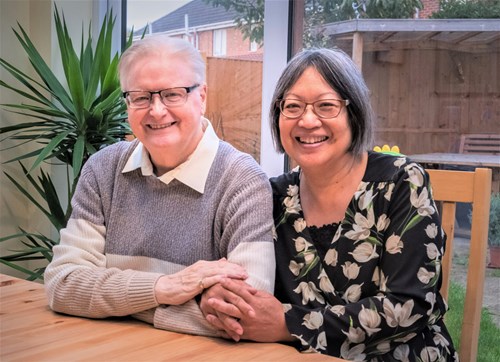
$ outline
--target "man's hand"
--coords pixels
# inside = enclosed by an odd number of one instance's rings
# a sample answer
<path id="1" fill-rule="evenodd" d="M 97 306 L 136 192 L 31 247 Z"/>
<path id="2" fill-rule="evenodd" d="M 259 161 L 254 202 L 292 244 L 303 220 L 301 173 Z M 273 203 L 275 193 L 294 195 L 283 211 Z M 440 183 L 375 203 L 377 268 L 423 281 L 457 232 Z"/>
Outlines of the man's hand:
<path id="1" fill-rule="evenodd" d="M 202 292 L 205 288 L 209 288 L 215 284 L 226 278 L 232 278 L 245 280 L 248 276 L 244 268 L 236 264 L 229 262 L 224 258 L 217 261 L 199 261 L 174 274 L 162 276 L 158 280 L 155 286 L 155 295 L 159 304 L 179 305 L 186 302 Z"/>

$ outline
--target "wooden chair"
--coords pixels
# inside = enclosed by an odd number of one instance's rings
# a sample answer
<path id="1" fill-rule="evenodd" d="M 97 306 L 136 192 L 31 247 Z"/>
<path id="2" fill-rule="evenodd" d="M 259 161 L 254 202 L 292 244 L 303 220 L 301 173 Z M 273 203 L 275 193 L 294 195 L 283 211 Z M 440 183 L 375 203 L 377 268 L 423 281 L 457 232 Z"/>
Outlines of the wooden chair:
<path id="1" fill-rule="evenodd" d="M 441 212 L 442 226 L 447 235 L 447 242 L 442 266 L 443 282 L 441 288 L 441 293 L 446 300 L 448 297 L 453 251 L 456 202 L 472 203 L 472 213 L 470 247 L 467 275 L 466 293 L 461 332 L 459 356 L 462 362 L 476 361 L 477 354 L 486 265 L 490 199 L 491 195 L 491 169 L 478 168 L 474 171 L 427 170 L 430 176 L 431 185 L 433 192 L 433 197 L 436 202 L 441 202 Z M 449 308 L 455 308 L 452 304 Z"/>
<path id="2" fill-rule="evenodd" d="M 461 137 L 459 149 L 459 153 L 486 154 L 496 155 L 500 155 L 500 134 L 462 134 Z"/>

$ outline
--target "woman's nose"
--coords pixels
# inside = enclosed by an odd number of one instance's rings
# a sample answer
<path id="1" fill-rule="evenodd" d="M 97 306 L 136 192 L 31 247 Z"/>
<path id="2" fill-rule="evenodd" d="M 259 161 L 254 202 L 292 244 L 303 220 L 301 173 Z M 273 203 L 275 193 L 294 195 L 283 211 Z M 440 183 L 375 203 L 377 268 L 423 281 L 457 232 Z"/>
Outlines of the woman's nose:
<path id="1" fill-rule="evenodd" d="M 313 105 L 309 104 L 307 104 L 303 114 L 300 118 L 299 121 L 299 126 L 306 128 L 315 128 L 321 126 L 321 121 L 314 111 Z"/>

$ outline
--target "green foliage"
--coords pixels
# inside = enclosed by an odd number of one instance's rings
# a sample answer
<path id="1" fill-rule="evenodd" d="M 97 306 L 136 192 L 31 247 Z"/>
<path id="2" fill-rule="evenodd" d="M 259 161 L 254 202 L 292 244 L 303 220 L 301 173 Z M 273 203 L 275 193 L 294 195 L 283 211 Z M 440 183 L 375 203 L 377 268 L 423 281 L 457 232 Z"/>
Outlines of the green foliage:
<path id="1" fill-rule="evenodd" d="M 495 193 L 497 194 L 492 194 L 490 204 L 489 216 L 488 239 L 488 245 L 500 246 L 500 193 Z M 470 221 L 472 218 L 472 211 L 470 211 L 468 216 Z"/>
<path id="2" fill-rule="evenodd" d="M 490 246 L 491 245 L 500 246 L 500 193 L 496 193 L 491 196 L 489 220 L 488 242 Z"/>
<path id="3" fill-rule="evenodd" d="M 440 10 L 432 14 L 431 18 L 438 19 L 465 19 L 488 18 L 500 18 L 500 0 L 440 0 Z"/>
<path id="4" fill-rule="evenodd" d="M 364 1 L 348 0 L 306 0 L 304 25 L 303 44 L 305 48 L 316 46 L 321 47 L 332 47 L 329 37 L 324 35 L 324 30 L 321 25 L 341 21 L 350 20 L 358 18 L 370 18 L 374 19 L 383 18 L 412 18 L 417 8 L 421 10 L 423 6 L 420 0 L 368 0 Z"/>
<path id="5" fill-rule="evenodd" d="M 65 226 L 71 213 L 71 204 L 63 207 L 50 176 L 42 170 L 37 178 L 31 176 L 43 162 L 58 162 L 66 166 L 67 178 L 68 200 L 71 200 L 83 165 L 91 155 L 103 147 L 123 139 L 130 132 L 126 117 L 126 107 L 121 98 L 121 92 L 117 71 L 119 53 L 112 55 L 112 31 L 116 20 L 111 13 L 105 16 L 95 47 L 89 27 L 86 43 L 82 32 L 82 44 L 78 55 L 74 48 L 64 17 L 61 17 L 56 6 L 54 13 L 55 25 L 64 73 L 63 83 L 59 80 L 43 59 L 26 32 L 19 23 L 19 31 L 13 30 L 38 77 L 34 79 L 1 57 L 0 65 L 13 76 L 17 84 L 10 84 L 0 79 L 0 85 L 16 93 L 26 101 L 18 104 L 1 104 L 5 109 L 36 121 L 28 121 L 0 128 L 0 135 L 6 136 L 2 140 L 8 139 L 20 141 L 14 147 L 28 143 L 40 145 L 35 151 L 20 155 L 6 162 L 19 161 L 23 172 L 32 188 L 36 191 L 37 197 L 33 197 L 30 192 L 24 185 L 6 172 L 6 175 L 23 195 L 47 217 L 53 227 L 58 231 Z M 12 255 L 0 256 L 0 262 L 23 272 L 32 280 L 43 277 L 44 267 L 30 271 L 15 263 L 28 260 L 52 260 L 52 248 L 58 241 L 37 233 L 32 233 L 21 229 L 20 233 L 0 238 L 0 242 L 15 239 L 24 245 L 24 249 L 14 251 Z M 36 158 L 28 170 L 20 161 L 34 157 Z M 129 37 L 127 47 L 131 44 L 133 37 Z"/>
<path id="6" fill-rule="evenodd" d="M 348 8 L 352 9 L 352 13 L 349 14 L 349 18 L 355 18 L 359 16 L 361 18 L 369 18 L 373 19 L 382 18 L 393 19 L 408 18 L 412 18 L 417 8 L 422 10 L 423 6 L 421 0 L 367 0 L 363 1 L 357 0 L 343 0 L 341 6 L 347 14 L 349 13 Z"/>
<path id="7" fill-rule="evenodd" d="M 363 1 L 357 0 L 305 0 L 304 27 L 304 43 L 306 47 L 315 45 L 317 46 L 326 45 L 326 40 L 321 30 L 321 25 L 333 22 L 358 18 L 411 18 L 414 14 L 416 9 L 422 9 L 422 4 L 421 0 L 367 0 Z M 234 19 L 245 37 L 262 45 L 263 39 L 264 13 L 264 0 L 204 0 L 206 3 L 216 7 L 221 5 L 226 11 L 231 9 L 236 11 L 239 15 Z"/>
<path id="8" fill-rule="evenodd" d="M 41 81 L 34 79 L 4 59 L 0 59 L 0 63 L 23 87 L 19 88 L 0 80 L 0 85 L 15 92 L 32 104 L 1 104 L 12 112 L 39 120 L 34 122 L 27 122 L 0 128 L 0 134 L 9 134 L 11 139 L 22 140 L 26 142 L 35 142 L 44 146 L 33 153 L 22 155 L 10 161 L 38 156 L 29 171 L 33 170 L 45 160 L 54 158 L 72 166 L 74 179 L 78 178 L 81 167 L 88 157 L 102 147 L 124 138 L 129 131 L 126 121 L 125 104 L 121 100 L 121 92 L 117 74 L 118 54 L 111 58 L 111 37 L 115 20 L 110 16 L 105 18 L 95 48 L 92 48 L 92 38 L 90 32 L 90 25 L 86 45 L 82 44 L 79 57 L 74 49 L 65 21 L 60 16 L 56 7 L 54 16 L 67 89 L 59 81 L 39 53 L 23 28 L 19 24 L 20 32 L 13 31 L 27 54 L 34 69 Z"/>
<path id="9" fill-rule="evenodd" d="M 500 355 L 500 346 L 498 343 L 498 337 L 500 330 L 494 323 L 487 309 L 483 309 L 481 316 L 481 323 L 479 339 L 478 357 L 477 362 L 497 362 Z M 454 342 L 455 347 L 458 351 L 460 344 L 460 335 L 462 326 L 463 312 L 465 297 L 465 289 L 456 283 L 452 282 L 450 286 L 449 293 L 448 303 L 450 307 L 449 311 L 445 314 L 445 322 L 449 332 Z"/>
<path id="10" fill-rule="evenodd" d="M 234 10 L 239 14 L 234 19 L 244 38 L 262 44 L 263 40 L 264 8 L 264 0 L 204 0 L 206 4 L 210 4 L 214 7 L 222 6 L 226 11 L 230 10 Z"/>

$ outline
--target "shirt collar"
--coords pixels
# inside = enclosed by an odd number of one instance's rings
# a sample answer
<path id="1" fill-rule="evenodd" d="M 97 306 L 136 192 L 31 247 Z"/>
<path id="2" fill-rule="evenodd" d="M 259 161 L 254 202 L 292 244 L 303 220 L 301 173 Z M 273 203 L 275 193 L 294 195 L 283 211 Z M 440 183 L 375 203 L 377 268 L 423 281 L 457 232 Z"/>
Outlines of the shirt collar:
<path id="1" fill-rule="evenodd" d="M 168 185 L 174 179 L 175 179 L 197 191 L 204 194 L 204 190 L 209 171 L 217 153 L 219 143 L 219 139 L 214 130 L 210 122 L 204 118 L 203 120 L 207 125 L 202 138 L 194 151 L 185 162 L 161 176 L 158 179 Z M 126 173 L 134 170 L 140 168 L 143 176 L 155 176 L 153 171 L 154 169 L 149 156 L 149 152 L 140 141 L 127 161 L 127 162 L 121 173 Z"/>

